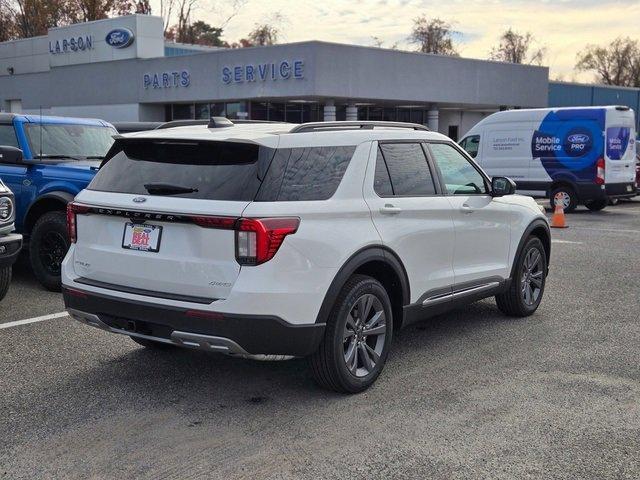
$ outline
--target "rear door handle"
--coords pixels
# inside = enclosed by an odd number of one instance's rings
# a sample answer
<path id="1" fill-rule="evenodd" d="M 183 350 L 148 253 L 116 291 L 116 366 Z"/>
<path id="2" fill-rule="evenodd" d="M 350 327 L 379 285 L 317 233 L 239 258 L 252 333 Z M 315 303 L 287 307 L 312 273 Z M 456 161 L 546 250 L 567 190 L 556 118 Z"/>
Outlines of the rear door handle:
<path id="1" fill-rule="evenodd" d="M 391 204 L 385 204 L 384 207 L 380 207 L 380 213 L 385 214 L 399 214 L 402 210 L 402 209 Z"/>
<path id="2" fill-rule="evenodd" d="M 462 213 L 469 214 L 474 212 L 474 210 L 467 204 L 463 204 L 460 209 Z"/>

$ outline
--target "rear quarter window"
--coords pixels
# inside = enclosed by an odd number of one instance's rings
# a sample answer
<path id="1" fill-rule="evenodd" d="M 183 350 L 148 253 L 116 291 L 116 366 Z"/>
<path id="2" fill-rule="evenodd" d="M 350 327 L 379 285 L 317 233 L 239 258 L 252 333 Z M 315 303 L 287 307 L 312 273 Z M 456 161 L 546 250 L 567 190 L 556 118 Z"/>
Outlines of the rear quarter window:
<path id="1" fill-rule="evenodd" d="M 298 201 L 325 200 L 331 197 L 337 189 L 355 150 L 355 146 L 340 146 L 338 147 L 319 147 L 278 149 L 272 161 L 263 183 L 256 197 L 256 201 Z"/>

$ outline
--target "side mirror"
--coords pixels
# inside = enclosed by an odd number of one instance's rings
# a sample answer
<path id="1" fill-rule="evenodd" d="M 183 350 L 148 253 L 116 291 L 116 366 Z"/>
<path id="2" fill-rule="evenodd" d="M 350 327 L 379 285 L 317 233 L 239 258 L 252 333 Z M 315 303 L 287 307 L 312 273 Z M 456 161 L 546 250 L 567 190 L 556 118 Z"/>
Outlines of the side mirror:
<path id="1" fill-rule="evenodd" d="M 23 159 L 23 153 L 21 149 L 15 147 L 7 146 L 0 146 L 0 163 L 11 164 L 18 164 L 22 163 Z"/>
<path id="2" fill-rule="evenodd" d="M 516 183 L 509 178 L 505 177 L 493 177 L 491 183 L 491 190 L 492 196 L 497 197 L 514 194 L 516 190 Z"/>

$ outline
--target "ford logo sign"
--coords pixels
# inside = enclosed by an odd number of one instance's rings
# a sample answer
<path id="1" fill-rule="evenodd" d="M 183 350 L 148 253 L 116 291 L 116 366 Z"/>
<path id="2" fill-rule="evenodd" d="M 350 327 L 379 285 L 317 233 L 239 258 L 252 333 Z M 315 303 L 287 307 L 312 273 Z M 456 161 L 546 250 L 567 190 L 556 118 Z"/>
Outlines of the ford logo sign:
<path id="1" fill-rule="evenodd" d="M 581 144 L 589 142 L 589 136 L 585 134 L 573 134 L 568 137 L 568 141 L 573 144 Z"/>
<path id="2" fill-rule="evenodd" d="M 134 199 L 133 197 L 133 202 L 138 203 L 142 203 L 146 202 L 146 198 L 144 197 L 135 197 Z"/>
<path id="3" fill-rule="evenodd" d="M 132 31 L 126 28 L 118 28 L 113 30 L 112 30 L 106 35 L 105 39 L 106 43 L 114 48 L 119 48 L 117 49 L 125 48 L 129 46 L 133 43 L 134 39 L 134 35 Z"/>

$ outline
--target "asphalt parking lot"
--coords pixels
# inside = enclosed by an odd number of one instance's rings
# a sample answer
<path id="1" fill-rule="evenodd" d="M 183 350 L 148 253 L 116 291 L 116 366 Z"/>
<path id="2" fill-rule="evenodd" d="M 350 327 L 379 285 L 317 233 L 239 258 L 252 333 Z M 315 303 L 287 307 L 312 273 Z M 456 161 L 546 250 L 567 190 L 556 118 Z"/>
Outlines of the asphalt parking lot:
<path id="1" fill-rule="evenodd" d="M 178 349 L 162 353 L 145 350 L 128 339 L 84 326 L 65 316 L 2 329 L 2 324 L 63 311 L 61 296 L 44 291 L 35 282 L 24 261 L 17 267 L 10 294 L 0 305 L 0 479 L 65 478 L 432 478 L 552 478 L 635 479 L 640 477 L 640 215 L 640 199 L 594 213 L 582 209 L 566 217 L 571 228 L 554 231 L 551 271 L 542 305 L 534 316 L 523 319 L 506 319 L 489 300 L 404 330 L 396 339 L 387 366 L 377 383 L 363 395 L 343 396 L 320 390 L 307 375 L 305 361 L 259 362 Z"/>

